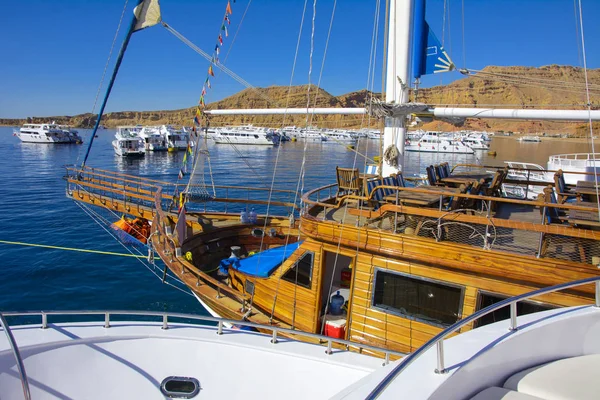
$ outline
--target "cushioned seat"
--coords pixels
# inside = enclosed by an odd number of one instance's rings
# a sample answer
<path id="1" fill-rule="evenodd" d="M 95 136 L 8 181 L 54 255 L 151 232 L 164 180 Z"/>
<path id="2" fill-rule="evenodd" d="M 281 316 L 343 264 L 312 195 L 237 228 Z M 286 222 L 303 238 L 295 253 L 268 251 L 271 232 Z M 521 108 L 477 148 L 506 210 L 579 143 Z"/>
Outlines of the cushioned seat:
<path id="1" fill-rule="evenodd" d="M 504 388 L 548 400 L 595 399 L 600 399 L 600 380 L 598 376 L 600 369 L 600 354 L 589 355 L 562 359 L 524 370 L 511 376 L 505 383 Z"/>
<path id="2" fill-rule="evenodd" d="M 537 397 L 521 393 L 511 390 L 503 388 L 497 387 L 490 387 L 480 392 L 475 396 L 470 399 L 473 400 L 544 400 Z"/>

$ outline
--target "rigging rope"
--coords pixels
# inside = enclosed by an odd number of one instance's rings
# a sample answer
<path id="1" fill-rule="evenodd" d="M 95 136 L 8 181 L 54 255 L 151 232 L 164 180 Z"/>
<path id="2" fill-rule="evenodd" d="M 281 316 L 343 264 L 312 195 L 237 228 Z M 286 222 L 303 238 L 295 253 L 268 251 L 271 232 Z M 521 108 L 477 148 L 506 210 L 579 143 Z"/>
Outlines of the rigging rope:
<path id="1" fill-rule="evenodd" d="M 581 31 L 581 45 L 583 61 L 584 73 L 586 89 L 586 94 L 588 114 L 588 120 L 590 131 L 590 135 L 592 150 L 593 160 L 596 160 L 595 146 L 593 130 L 593 125 L 591 115 L 591 107 L 590 92 L 588 86 L 589 82 L 588 81 L 587 62 L 585 48 L 584 33 L 582 11 L 582 7 L 581 0 L 579 0 L 579 20 Z M 598 187 L 598 179 L 597 166 L 594 161 L 594 173 L 595 183 L 596 197 L 598 205 L 598 215 L 600 219 L 600 190 Z"/>
<path id="2" fill-rule="evenodd" d="M 109 53 L 108 59 L 107 59 L 101 79 L 100 83 L 98 87 L 93 106 L 91 113 L 94 113 L 98 98 L 104 81 L 105 77 L 114 48 L 123 19 L 128 4 L 128 0 L 125 0 L 125 2 L 120 19 L 118 25 L 117 29 L 114 36 Z"/>
<path id="3" fill-rule="evenodd" d="M 223 62 L 224 63 L 227 61 L 228 57 L 237 37 L 238 33 L 240 30 L 245 17 L 248 10 L 252 1 L 253 0 L 249 0 L 249 1 L 244 12 L 238 25 L 237 26 L 236 31 L 227 52 Z"/>
<path id="4" fill-rule="evenodd" d="M 308 0 L 305 0 L 300 25 L 294 57 L 290 79 L 288 87 L 288 92 L 286 97 L 286 101 L 285 110 L 281 125 L 282 129 L 285 125 L 287 115 L 287 108 L 288 108 L 291 95 L 292 84 L 296 66 L 304 23 Z M 269 319 L 272 322 L 273 319 L 282 275 L 281 275 L 277 281 L 277 283 L 270 316 Z M 293 202 L 294 206 L 298 200 L 299 180 L 298 178 L 296 189 L 294 196 Z M 294 214 L 294 210 L 292 206 L 290 209 L 290 213 L 293 217 Z M 277 157 L 279 156 L 280 147 L 278 148 Z M 288 240 L 286 237 L 286 245 L 288 244 Z"/>
<path id="5" fill-rule="evenodd" d="M 128 251 L 131 253 L 133 249 L 140 253 L 137 249 L 128 248 L 125 244 L 118 240 L 100 221 L 102 220 L 106 225 L 108 221 L 93 210 L 89 207 L 86 207 L 85 205 L 78 202 L 74 202 L 104 230 Z M 191 293 L 165 280 L 163 281 L 162 277 L 155 272 L 156 264 L 152 263 L 155 268 L 150 268 L 143 260 L 147 256 L 136 258 L 140 263 L 154 275 L 164 283 L 188 295 L 193 296 Z M 167 276 L 180 283 L 185 285 L 182 281 L 168 273 L 167 272 Z M 114 214 L 112 210 L 105 208 L 105 209 Z"/>
<path id="6" fill-rule="evenodd" d="M 69 251 L 81 252 L 98 254 L 116 256 L 127 257 L 146 258 L 146 255 L 140 255 L 120 253 L 106 251 L 85 249 L 79 248 L 64 247 L 60 246 L 39 244 L 22 242 L 12 241 L 0 240 L 0 244 L 14 245 L 31 247 L 35 247 L 51 249 Z"/>
<path id="7" fill-rule="evenodd" d="M 214 62 L 214 65 L 239 83 L 248 88 L 252 90 L 262 98 L 266 101 L 275 105 L 278 106 L 278 103 L 276 101 L 260 91 L 254 86 L 249 83 L 229 69 L 219 62 Z M 161 22 L 162 26 L 189 47 L 210 62 L 212 61 L 212 57 L 186 38 L 181 34 L 165 22 Z"/>

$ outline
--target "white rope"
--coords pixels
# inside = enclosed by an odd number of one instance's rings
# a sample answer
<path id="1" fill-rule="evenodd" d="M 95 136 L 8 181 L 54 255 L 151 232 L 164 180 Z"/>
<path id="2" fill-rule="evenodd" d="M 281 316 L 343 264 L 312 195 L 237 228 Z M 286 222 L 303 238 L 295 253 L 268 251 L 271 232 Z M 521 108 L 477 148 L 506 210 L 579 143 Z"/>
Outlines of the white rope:
<path id="1" fill-rule="evenodd" d="M 234 36 L 230 44 L 227 52 L 223 62 L 224 63 L 226 62 L 233 46 L 236 40 L 238 34 L 241 29 L 241 27 L 247 13 L 251 3 L 252 3 L 252 0 L 249 0 L 249 1 L 244 12 L 238 25 L 237 26 Z"/>
<path id="2" fill-rule="evenodd" d="M 106 224 L 106 220 L 104 218 L 90 208 L 85 206 L 79 202 L 74 202 L 95 222 L 123 247 L 130 253 L 133 254 L 132 248 L 128 247 L 123 243 L 99 221 L 104 220 Z M 150 268 L 141 258 L 137 258 L 138 261 L 155 276 L 162 281 L 162 277 L 156 273 L 155 269 L 158 267 L 153 263 L 154 268 Z M 191 293 L 177 286 L 176 286 L 165 280 L 164 283 L 188 295 L 193 296 Z M 171 277 L 175 281 L 185 285 L 182 281 L 167 272 L 167 276 Z M 143 255 L 139 250 L 135 249 L 140 255 Z"/>
<path id="3" fill-rule="evenodd" d="M 579 0 L 579 20 L 581 31 L 581 44 L 583 63 L 585 81 L 586 89 L 586 94 L 588 114 L 588 120 L 590 131 L 590 135 L 593 159 L 596 160 L 595 146 L 592 121 L 591 114 L 591 107 L 590 92 L 588 86 L 588 80 L 587 63 L 585 47 L 584 32 L 582 12 L 582 7 L 581 0 Z M 598 187 L 598 178 L 595 160 L 594 163 L 594 175 L 595 183 L 596 197 L 598 204 L 598 215 L 600 220 L 600 190 Z"/>
<path id="4" fill-rule="evenodd" d="M 284 114 L 281 126 L 282 129 L 285 125 L 287 114 L 287 110 L 289 103 L 291 95 L 292 84 L 296 66 L 304 23 L 308 0 L 305 0 L 299 30 L 292 68 L 290 79 L 288 87 L 288 92 L 286 98 L 286 103 L 285 107 L 286 111 Z M 281 279 L 283 275 L 280 275 L 277 281 L 276 289 L 273 301 L 273 303 L 269 320 L 272 321 L 274 315 L 280 284 Z M 296 190 L 294 196 L 293 204 L 295 205 L 298 200 L 298 193 L 300 181 L 300 175 L 297 182 Z M 294 207 L 291 207 L 290 210 L 292 216 L 294 212 Z M 277 159 L 279 156 L 280 148 L 278 148 L 277 155 Z M 286 247 L 288 243 L 288 239 L 286 237 Z"/>
<path id="5" fill-rule="evenodd" d="M 236 81 L 246 87 L 254 91 L 262 98 L 266 101 L 275 105 L 278 106 L 278 103 L 276 101 L 260 91 L 255 87 L 225 66 L 219 62 L 213 63 L 213 64 Z M 212 62 L 212 57 L 182 35 L 173 28 L 166 23 L 162 21 L 162 26 L 179 39 L 186 45 L 206 59 L 207 61 Z"/>
<path id="6" fill-rule="evenodd" d="M 103 84 L 108 67 L 114 48 L 122 22 L 127 6 L 129 0 L 125 0 L 125 2 L 120 19 L 118 25 L 117 29 L 114 36 L 109 53 L 109 55 L 105 65 L 101 80 L 98 88 L 91 113 L 94 113 L 98 98 Z"/>

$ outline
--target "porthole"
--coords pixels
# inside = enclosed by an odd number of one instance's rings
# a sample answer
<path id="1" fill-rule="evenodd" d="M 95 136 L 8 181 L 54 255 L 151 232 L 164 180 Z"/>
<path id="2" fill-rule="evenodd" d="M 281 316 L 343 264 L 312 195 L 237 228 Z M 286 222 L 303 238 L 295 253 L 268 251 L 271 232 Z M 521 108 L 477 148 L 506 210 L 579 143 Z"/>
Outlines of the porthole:
<path id="1" fill-rule="evenodd" d="M 182 399 L 190 399 L 196 396 L 200 390 L 200 385 L 197 379 L 190 377 L 169 376 L 163 380 L 160 388 L 162 393 L 169 398 Z"/>

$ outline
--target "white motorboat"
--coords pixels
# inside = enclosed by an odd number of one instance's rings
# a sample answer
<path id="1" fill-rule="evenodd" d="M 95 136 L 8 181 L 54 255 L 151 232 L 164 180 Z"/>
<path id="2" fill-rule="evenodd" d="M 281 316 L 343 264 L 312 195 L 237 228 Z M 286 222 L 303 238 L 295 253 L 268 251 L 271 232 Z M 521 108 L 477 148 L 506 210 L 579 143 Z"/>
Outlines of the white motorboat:
<path id="1" fill-rule="evenodd" d="M 144 140 L 145 146 L 146 151 L 167 151 L 167 141 L 165 137 L 161 134 L 161 126 L 147 126 L 141 128 L 138 133 L 139 137 L 140 137 Z"/>
<path id="2" fill-rule="evenodd" d="M 144 156 L 146 150 L 144 141 L 135 130 L 130 130 L 131 127 L 119 127 L 115 135 L 115 139 L 112 143 L 114 150 L 117 155 L 125 157 L 138 156 Z"/>
<path id="3" fill-rule="evenodd" d="M 522 142 L 532 142 L 537 143 L 541 142 L 541 138 L 539 136 L 535 135 L 527 135 L 519 138 L 518 140 Z"/>
<path id="4" fill-rule="evenodd" d="M 445 329 L 414 352 L 390 363 L 390 359 L 403 355 L 389 351 L 330 337 L 245 322 L 182 314 L 112 311 L 0 313 L 0 321 L 5 335 L 0 336 L 0 398 L 78 398 L 93 399 L 120 398 L 263 398 L 310 398 L 357 399 L 394 398 L 408 394 L 411 399 L 596 399 L 600 389 L 600 382 L 596 377 L 600 362 L 600 277 L 593 277 L 528 293 L 493 304 Z M 591 283 L 596 285 L 596 305 L 581 306 L 526 313 L 534 308 L 528 299 L 570 288 L 580 288 Z M 326 347 L 279 336 L 290 333 L 324 342 Z M 145 317 L 144 321 L 114 321 L 114 315 Z M 50 320 L 62 316 L 77 317 L 79 322 L 58 323 Z M 5 316 L 20 317 L 25 325 L 9 326 Z M 477 328 L 447 339 L 453 332 L 472 324 Z M 244 372 L 233 379 L 228 372 L 233 364 Z M 172 318 L 194 320 L 202 323 L 174 323 Z M 361 353 L 340 348 L 339 344 L 357 347 Z M 378 351 L 384 359 L 366 355 L 370 351 Z M 501 321 L 480 326 L 484 318 Z M 102 316 L 104 321 L 92 320 L 92 316 Z M 309 384 L 297 385 L 299 377 Z M 148 322 L 153 316 L 161 322 Z"/>
<path id="5" fill-rule="evenodd" d="M 251 125 L 244 125 L 246 126 L 227 127 L 216 129 L 213 137 L 214 143 L 227 144 L 237 144 L 260 145 L 278 145 L 280 141 L 280 137 L 275 131 L 265 128 L 254 127 Z"/>
<path id="6" fill-rule="evenodd" d="M 71 143 L 82 144 L 83 140 L 79 134 L 79 132 L 70 126 L 68 125 L 58 125 L 59 129 L 61 129 L 66 136 L 70 139 Z"/>
<path id="7" fill-rule="evenodd" d="M 467 145 L 457 141 L 455 141 L 448 137 L 441 136 L 436 132 L 426 132 L 417 142 L 410 141 L 405 146 L 406 151 L 434 153 L 468 154 L 474 154 L 474 150 Z"/>
<path id="8" fill-rule="evenodd" d="M 186 150 L 191 143 L 190 142 L 188 133 L 182 130 L 177 130 L 169 125 L 163 125 L 159 128 L 161 134 L 166 142 L 168 152 Z"/>
<path id="9" fill-rule="evenodd" d="M 69 133 L 64 131 L 61 125 L 44 123 L 45 124 L 25 124 L 18 130 L 14 130 L 13 135 L 18 137 L 22 142 L 27 143 L 63 144 L 68 143 L 76 143 L 76 141 Z"/>
<path id="10" fill-rule="evenodd" d="M 328 137 L 321 132 L 318 128 L 310 127 L 306 129 L 301 129 L 297 137 L 300 139 L 307 141 L 322 142 L 327 141 Z"/>
<path id="11" fill-rule="evenodd" d="M 339 130 L 331 130 L 327 129 L 322 131 L 323 136 L 326 138 L 326 141 L 334 143 L 352 144 L 356 144 L 357 140 L 356 136 L 347 131 Z"/>
<path id="12" fill-rule="evenodd" d="M 573 174 L 568 172 L 587 173 L 600 173 L 600 155 L 591 153 L 573 153 L 571 154 L 560 154 L 550 156 L 547 165 L 547 170 L 563 170 L 566 183 L 574 185 L 581 180 L 594 180 L 594 175 Z"/>

